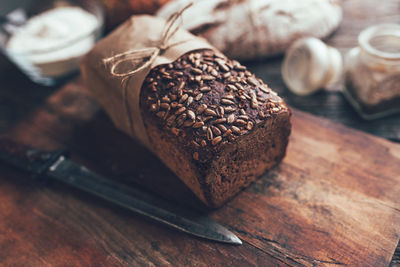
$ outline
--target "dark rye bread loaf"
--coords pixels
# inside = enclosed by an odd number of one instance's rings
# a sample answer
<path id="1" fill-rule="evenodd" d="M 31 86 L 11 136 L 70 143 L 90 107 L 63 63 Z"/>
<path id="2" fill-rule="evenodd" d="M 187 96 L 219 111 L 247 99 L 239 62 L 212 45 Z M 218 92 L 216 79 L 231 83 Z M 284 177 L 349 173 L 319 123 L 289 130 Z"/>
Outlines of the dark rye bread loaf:
<path id="1" fill-rule="evenodd" d="M 171 64 L 158 66 L 150 71 L 143 84 L 140 99 L 140 106 L 145 126 L 156 155 L 207 205 L 211 207 L 219 207 L 267 170 L 279 163 L 284 157 L 291 129 L 290 118 L 290 110 L 279 96 L 236 61 L 229 60 L 225 56 L 211 50 L 201 50 L 185 54 Z"/>

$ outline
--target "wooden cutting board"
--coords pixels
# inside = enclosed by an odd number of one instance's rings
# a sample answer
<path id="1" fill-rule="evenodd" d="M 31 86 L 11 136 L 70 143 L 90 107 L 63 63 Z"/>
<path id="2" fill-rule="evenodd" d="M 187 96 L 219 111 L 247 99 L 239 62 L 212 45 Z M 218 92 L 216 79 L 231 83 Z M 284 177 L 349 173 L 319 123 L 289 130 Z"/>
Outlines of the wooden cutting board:
<path id="1" fill-rule="evenodd" d="M 241 266 L 255 265 L 262 266 L 276 265 L 313 266 L 318 265 L 387 266 L 390 262 L 400 236 L 400 145 L 294 110 L 293 129 L 287 154 L 283 162 L 219 210 L 206 211 L 207 215 L 234 231 L 245 243 L 240 247 L 204 241 L 173 230 L 59 184 L 46 184 L 35 181 L 16 171 L 0 165 L 0 262 L 7 266 Z M 109 177 L 131 186 L 137 184 L 170 199 L 205 211 L 188 189 L 153 156 L 128 137 L 116 130 L 78 80 L 55 92 L 5 134 L 18 141 L 44 149 L 68 148 L 73 159 Z"/>

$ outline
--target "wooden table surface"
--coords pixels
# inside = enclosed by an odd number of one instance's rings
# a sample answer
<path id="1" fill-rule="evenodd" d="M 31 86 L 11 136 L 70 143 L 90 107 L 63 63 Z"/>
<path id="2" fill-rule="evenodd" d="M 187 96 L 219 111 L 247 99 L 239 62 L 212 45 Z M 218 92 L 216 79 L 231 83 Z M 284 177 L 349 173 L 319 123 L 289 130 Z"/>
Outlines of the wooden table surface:
<path id="1" fill-rule="evenodd" d="M 295 149 L 310 142 L 306 137 L 311 132 L 301 124 L 305 122 L 320 130 L 331 129 L 332 137 L 344 136 L 344 142 L 356 141 L 356 135 L 361 139 L 353 146 L 366 155 L 376 154 L 395 164 L 397 158 L 389 157 L 382 151 L 389 151 L 398 156 L 399 146 L 326 122 L 295 111 L 295 135 L 289 156 L 281 168 L 273 171 L 220 211 L 211 213 L 210 216 L 232 228 L 246 243 L 240 248 L 234 246 L 230 249 L 191 238 L 142 219 L 120 209 L 58 185 L 52 185 L 48 188 L 28 180 L 24 176 L 5 167 L 0 167 L 1 212 L 0 235 L 0 262 L 4 262 L 6 266 L 12 266 L 16 263 L 30 265 L 81 266 L 104 263 L 117 266 L 132 263 L 147 265 L 166 265 L 170 263 L 191 264 L 203 265 L 213 259 L 213 263 L 223 265 L 229 260 L 233 265 L 265 265 L 274 263 L 284 265 L 303 265 L 342 264 L 350 262 L 344 245 L 330 244 L 339 251 L 318 255 L 305 249 L 299 258 L 298 244 L 275 239 L 265 240 L 268 234 L 242 228 L 243 224 L 258 225 L 253 220 L 268 219 L 255 211 L 251 213 L 254 217 L 243 216 L 243 208 L 250 208 L 244 203 L 257 202 L 261 194 L 276 193 L 272 177 L 294 177 L 301 178 L 290 166 L 297 166 L 294 160 L 308 155 Z M 109 121 L 91 97 L 85 94 L 79 79 L 63 88 L 45 88 L 31 83 L 14 67 L 2 58 L 0 66 L 0 81 L 3 88 L 0 92 L 0 133 L 25 143 L 48 149 L 66 147 L 74 152 L 73 158 L 101 173 L 117 178 L 126 183 L 126 174 L 131 171 L 129 148 L 140 149 L 123 135 L 113 129 Z M 343 98 L 337 87 L 309 97 L 295 97 L 284 87 L 279 73 L 281 57 L 247 64 L 255 73 L 283 95 L 291 106 L 391 140 L 400 140 L 400 116 L 394 116 L 370 122 L 361 120 Z M 378 5 L 375 0 L 345 0 L 345 21 L 329 42 L 344 52 L 356 45 L 356 37 L 359 31 L 369 25 L 381 22 L 400 22 L 400 0 L 386 0 Z M 189 206 L 198 204 L 189 191 L 171 176 L 152 189 L 156 192 L 177 202 L 190 199 Z M 391 217 L 394 225 L 384 223 L 385 229 L 376 225 L 376 239 L 387 245 L 389 240 L 398 239 L 398 212 L 399 203 L 391 199 L 391 207 L 398 211 L 378 209 L 383 219 Z M 366 258 L 353 261 L 360 264 L 364 261 L 372 266 L 386 263 L 385 257 L 378 260 L 373 256 L 387 254 L 386 248 L 375 249 L 380 245 L 373 240 L 361 239 L 354 242 L 359 248 L 350 248 Z M 389 189 L 385 183 L 369 189 L 370 182 L 363 190 L 372 190 L 367 196 L 383 205 L 398 192 L 395 183 Z M 373 157 L 367 161 L 372 166 L 365 166 L 357 173 L 368 180 L 373 178 L 361 171 L 384 164 L 377 158 Z M 151 170 L 147 170 L 136 182 L 146 189 L 149 185 L 145 178 L 151 175 Z M 327 169 L 331 168 L 342 175 L 344 170 L 337 170 L 336 162 L 322 162 Z M 398 246 L 391 265 L 399 264 L 400 250 Z M 396 170 L 394 165 L 390 167 L 379 176 L 384 177 Z M 164 188 L 179 188 L 176 195 L 169 195 Z M 354 160 L 355 155 L 347 155 L 337 161 Z M 238 225 L 233 219 L 239 217 L 249 220 Z M 165 235 L 165 245 L 157 241 L 157 235 Z M 173 247 L 193 257 L 185 259 Z M 144 152 L 144 161 L 154 160 Z M 107 133 L 107 137 L 98 135 L 99 129 Z M 324 210 L 313 210 L 324 218 Z M 362 189 L 361 184 L 353 184 L 348 186 Z M 151 243 L 139 238 L 155 238 Z M 141 228 L 154 234 L 143 235 Z M 303 234 L 319 233 L 310 229 Z M 360 211 L 358 219 L 362 219 L 365 214 Z M 395 181 L 396 177 L 387 176 L 388 180 Z M 318 148 L 319 143 L 312 143 L 312 147 Z M 337 243 L 342 241 L 337 234 Z M 372 242 L 363 246 L 361 242 Z M 139 247 L 143 243 L 150 247 Z M 319 244 L 315 241 L 310 248 Z M 174 239 L 183 240 L 181 244 Z M 283 222 L 289 219 L 279 218 Z M 288 247 L 278 246 L 283 243 Z"/>
<path id="2" fill-rule="evenodd" d="M 72 159 L 107 177 L 128 185 L 150 191 L 172 201 L 194 208 L 229 228 L 243 240 L 244 244 L 239 247 L 200 240 L 173 230 L 57 183 L 41 183 L 22 173 L 0 165 L 0 261 L 6 266 L 224 266 L 308 266 L 323 265 L 386 266 L 390 263 L 400 236 L 400 175 L 400 145 L 294 110 L 293 129 L 287 155 L 283 162 L 222 208 L 214 211 L 204 209 L 194 196 L 161 162 L 130 138 L 115 129 L 110 121 L 78 80 L 54 92 L 3 135 L 25 144 L 48 150 L 66 148 L 71 152 Z"/>

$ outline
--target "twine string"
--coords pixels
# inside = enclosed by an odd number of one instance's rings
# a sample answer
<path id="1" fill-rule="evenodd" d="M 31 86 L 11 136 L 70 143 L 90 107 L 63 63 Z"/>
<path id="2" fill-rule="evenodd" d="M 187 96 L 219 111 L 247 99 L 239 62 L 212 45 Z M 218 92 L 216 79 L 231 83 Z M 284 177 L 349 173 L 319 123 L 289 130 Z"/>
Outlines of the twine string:
<path id="1" fill-rule="evenodd" d="M 160 39 L 157 46 L 139 49 L 134 49 L 126 51 L 103 60 L 104 64 L 109 65 L 111 64 L 110 73 L 115 77 L 122 77 L 121 85 L 122 87 L 122 96 L 124 108 L 128 118 L 129 127 L 132 135 L 136 136 L 133 125 L 133 121 L 128 94 L 129 81 L 134 75 L 152 66 L 156 59 L 167 50 L 173 47 L 189 41 L 190 40 L 184 40 L 170 44 L 170 41 L 178 31 L 183 22 L 182 13 L 194 4 L 192 2 L 179 11 L 172 14 L 167 20 Z"/>

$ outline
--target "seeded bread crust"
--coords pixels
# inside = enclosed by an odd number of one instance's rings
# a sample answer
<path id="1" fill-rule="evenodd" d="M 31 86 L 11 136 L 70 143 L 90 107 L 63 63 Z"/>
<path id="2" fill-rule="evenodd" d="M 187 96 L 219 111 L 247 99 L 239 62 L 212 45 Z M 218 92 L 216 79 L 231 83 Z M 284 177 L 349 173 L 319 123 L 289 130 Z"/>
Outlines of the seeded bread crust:
<path id="1" fill-rule="evenodd" d="M 218 207 L 224 203 L 266 171 L 281 161 L 285 154 L 290 132 L 290 111 L 282 99 L 259 79 L 249 72 L 246 68 L 236 61 L 227 59 L 223 54 L 210 50 L 202 50 L 185 54 L 173 63 L 156 67 L 148 74 L 142 87 L 140 103 L 146 129 L 155 152 L 162 161 L 184 181 L 189 188 L 209 207 Z"/>

